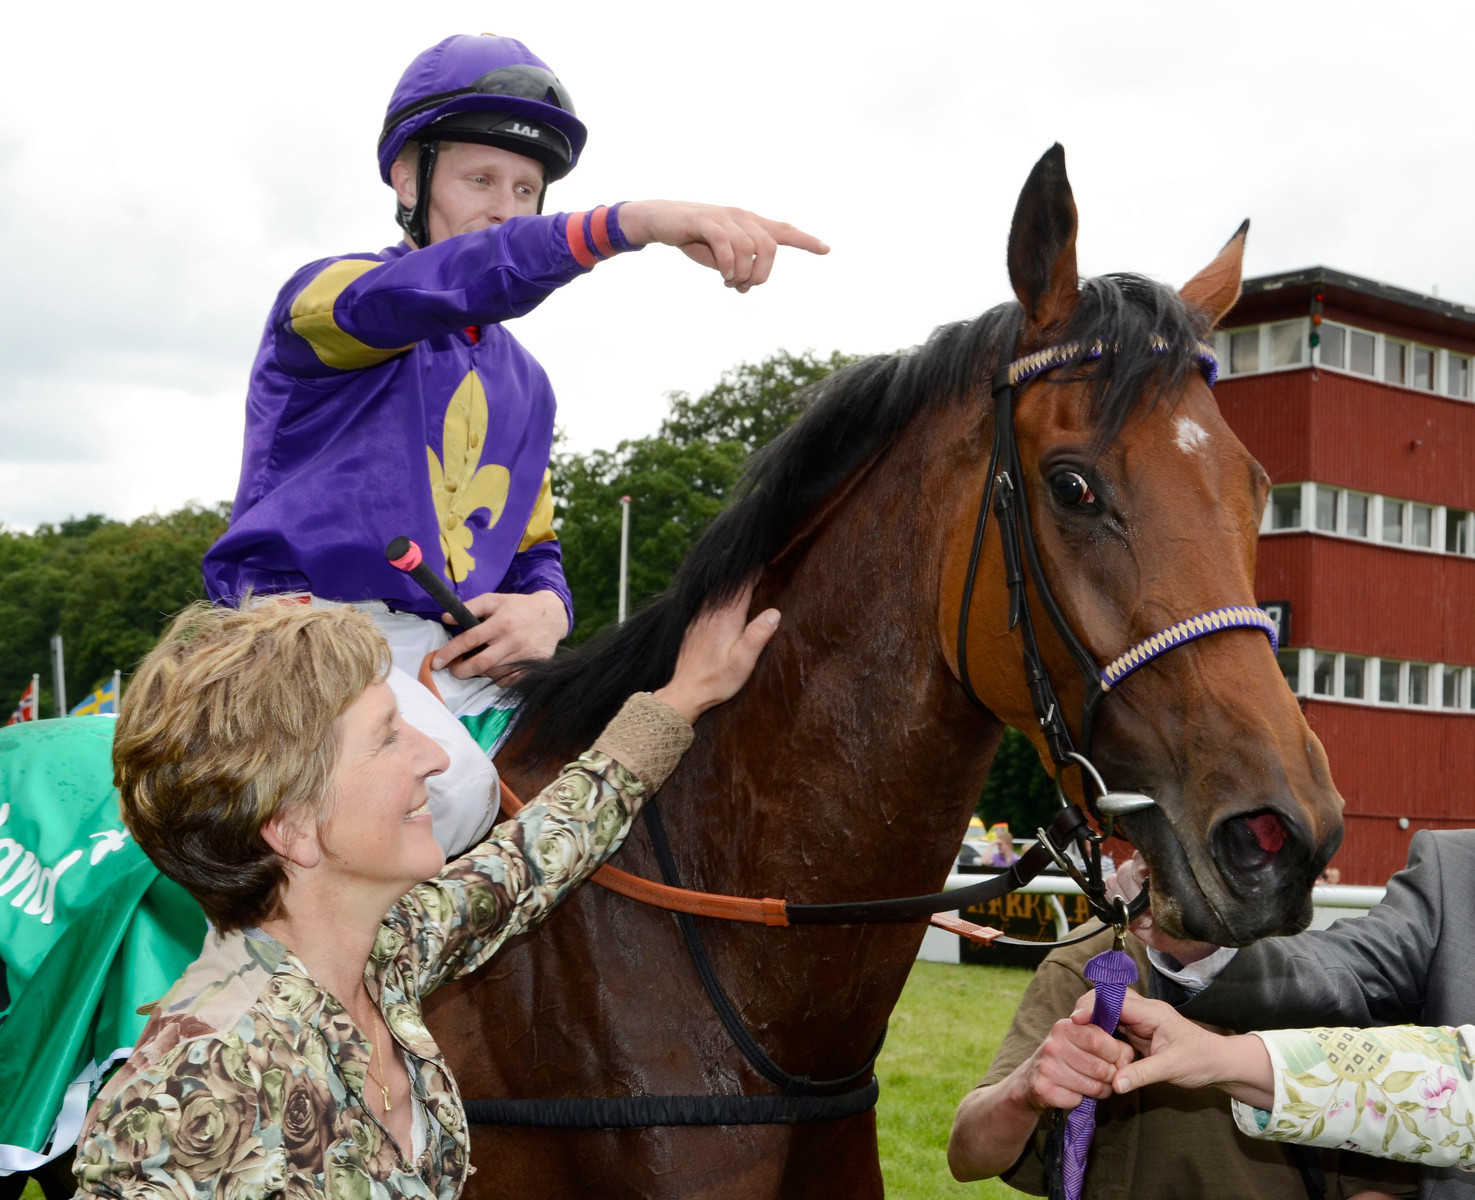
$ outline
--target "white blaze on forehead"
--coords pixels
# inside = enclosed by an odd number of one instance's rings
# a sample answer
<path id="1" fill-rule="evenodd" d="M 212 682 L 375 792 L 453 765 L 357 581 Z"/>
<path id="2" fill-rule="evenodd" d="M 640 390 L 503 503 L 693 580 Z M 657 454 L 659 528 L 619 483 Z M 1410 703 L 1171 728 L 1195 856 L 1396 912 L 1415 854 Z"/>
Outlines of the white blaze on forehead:
<path id="1" fill-rule="evenodd" d="M 1184 452 L 1188 454 L 1201 453 L 1210 438 L 1205 429 L 1190 418 L 1180 416 L 1175 423 L 1175 443 Z"/>

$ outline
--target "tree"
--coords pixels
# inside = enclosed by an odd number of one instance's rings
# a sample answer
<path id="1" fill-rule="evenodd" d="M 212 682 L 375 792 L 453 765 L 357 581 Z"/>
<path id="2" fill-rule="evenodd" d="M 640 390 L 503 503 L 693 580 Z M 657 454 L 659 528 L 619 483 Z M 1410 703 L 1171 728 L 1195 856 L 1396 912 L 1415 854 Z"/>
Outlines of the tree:
<path id="1" fill-rule="evenodd" d="M 1032 838 L 1040 827 L 1049 825 L 1060 807 L 1053 781 L 1043 768 L 1036 749 L 1025 735 L 1011 728 L 1006 728 L 983 788 L 977 811 L 986 824 L 1006 822 L 1015 836 Z"/>
<path id="2" fill-rule="evenodd" d="M 806 403 L 797 393 L 861 357 L 834 352 L 826 359 L 818 359 L 810 352 L 797 356 L 781 350 L 758 364 L 743 364 L 724 373 L 718 385 L 694 399 L 682 391 L 668 394 L 671 411 L 661 427 L 661 438 L 684 445 L 699 441 L 714 445 L 729 442 L 740 443 L 748 455 L 785 430 L 802 412 Z"/>
<path id="3" fill-rule="evenodd" d="M 621 442 L 613 451 L 597 450 L 586 455 L 559 453 L 554 458 L 554 490 L 559 499 L 559 532 L 566 572 L 575 601 L 576 625 L 570 641 L 578 643 L 617 619 L 621 495 L 632 497 L 628 592 L 632 608 L 665 589 L 693 542 L 727 503 L 747 456 L 787 428 L 805 408 L 800 391 L 856 358 L 835 353 L 826 359 L 780 352 L 757 364 L 743 364 L 726 372 L 717 386 L 695 398 L 681 391 L 669 395 L 670 411 L 657 436 Z"/>
<path id="4" fill-rule="evenodd" d="M 0 705 L 16 702 L 34 672 L 43 679 L 43 714 L 54 712 L 49 645 L 51 634 L 61 632 L 64 641 L 67 698 L 75 704 L 116 669 L 128 672 L 155 643 L 172 614 L 205 594 L 199 566 L 204 553 L 227 527 L 229 504 L 204 508 L 193 505 L 163 516 L 155 514 L 125 524 L 94 514 L 39 527 L 33 535 L 0 530 Z"/>

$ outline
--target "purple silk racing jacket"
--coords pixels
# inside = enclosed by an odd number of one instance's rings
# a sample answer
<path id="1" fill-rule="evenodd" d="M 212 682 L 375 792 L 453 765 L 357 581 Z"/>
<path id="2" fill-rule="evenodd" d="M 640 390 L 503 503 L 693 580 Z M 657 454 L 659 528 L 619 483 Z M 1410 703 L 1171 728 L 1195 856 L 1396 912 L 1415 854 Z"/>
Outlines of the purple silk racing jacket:
<path id="1" fill-rule="evenodd" d="M 228 531 L 203 558 L 206 589 L 213 600 L 233 600 L 244 594 L 303 590 L 336 601 L 383 600 L 392 608 L 438 618 L 440 610 L 409 577 L 385 562 L 385 545 L 403 533 L 419 543 L 430 566 L 464 599 L 486 592 L 555 591 L 573 612 L 554 529 L 549 467 L 556 404 L 546 373 L 500 322 L 527 313 L 555 289 L 629 246 L 619 228 L 617 206 L 583 213 L 520 217 L 414 251 L 402 242 L 375 254 L 350 255 L 309 264 L 289 279 L 272 310 L 250 378 L 242 471 Z"/>

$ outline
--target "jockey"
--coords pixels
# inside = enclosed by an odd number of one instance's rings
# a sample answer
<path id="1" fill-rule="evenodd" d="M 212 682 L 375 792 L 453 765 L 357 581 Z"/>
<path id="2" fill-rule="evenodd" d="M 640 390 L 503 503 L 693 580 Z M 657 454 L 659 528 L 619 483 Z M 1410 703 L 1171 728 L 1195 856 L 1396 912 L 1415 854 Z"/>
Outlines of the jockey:
<path id="1" fill-rule="evenodd" d="M 587 136 L 567 90 L 545 63 L 512 37 L 452 36 L 416 57 L 394 91 L 377 149 L 381 176 L 395 191 L 403 240 L 377 253 L 354 253 L 312 262 L 290 277 L 272 309 L 250 378 L 242 469 L 229 530 L 203 559 L 207 592 L 217 602 L 254 594 L 301 593 L 317 604 L 352 604 L 371 614 L 392 647 L 391 683 L 404 716 L 448 751 L 452 767 L 430 781 L 437 839 L 452 854 L 481 839 L 495 816 L 495 776 L 488 759 L 509 716 L 496 677 L 512 663 L 549 656 L 573 624 L 572 602 L 554 529 L 549 466 L 556 402 L 543 369 L 503 324 L 606 260 L 653 242 L 676 246 L 741 293 L 766 280 L 779 244 L 826 253 L 818 238 L 742 210 L 670 201 L 640 201 L 543 216 L 546 188 L 576 166 Z M 452 639 L 436 604 L 383 557 L 387 542 L 409 535 L 481 623 Z M 423 664 L 430 670 L 438 697 L 416 680 Z"/>

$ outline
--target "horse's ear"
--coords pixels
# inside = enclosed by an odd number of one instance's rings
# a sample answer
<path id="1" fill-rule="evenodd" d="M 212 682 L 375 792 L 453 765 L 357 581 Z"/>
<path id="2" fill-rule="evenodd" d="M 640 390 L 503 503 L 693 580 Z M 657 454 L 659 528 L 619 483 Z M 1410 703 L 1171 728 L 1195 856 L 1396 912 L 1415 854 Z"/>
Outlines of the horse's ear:
<path id="1" fill-rule="evenodd" d="M 1036 163 L 1020 194 L 1011 225 L 1008 246 L 1008 264 L 1011 283 L 1025 313 L 1026 323 L 1022 343 L 1033 343 L 1061 332 L 1080 302 L 1076 257 L 1077 211 L 1066 173 L 1063 147 L 1056 142 Z"/>
<path id="2" fill-rule="evenodd" d="M 1212 262 L 1184 285 L 1179 294 L 1187 306 L 1206 315 L 1209 319 L 1205 332 L 1212 330 L 1233 307 L 1240 295 L 1244 248 L 1250 221 L 1246 219 Z"/>

